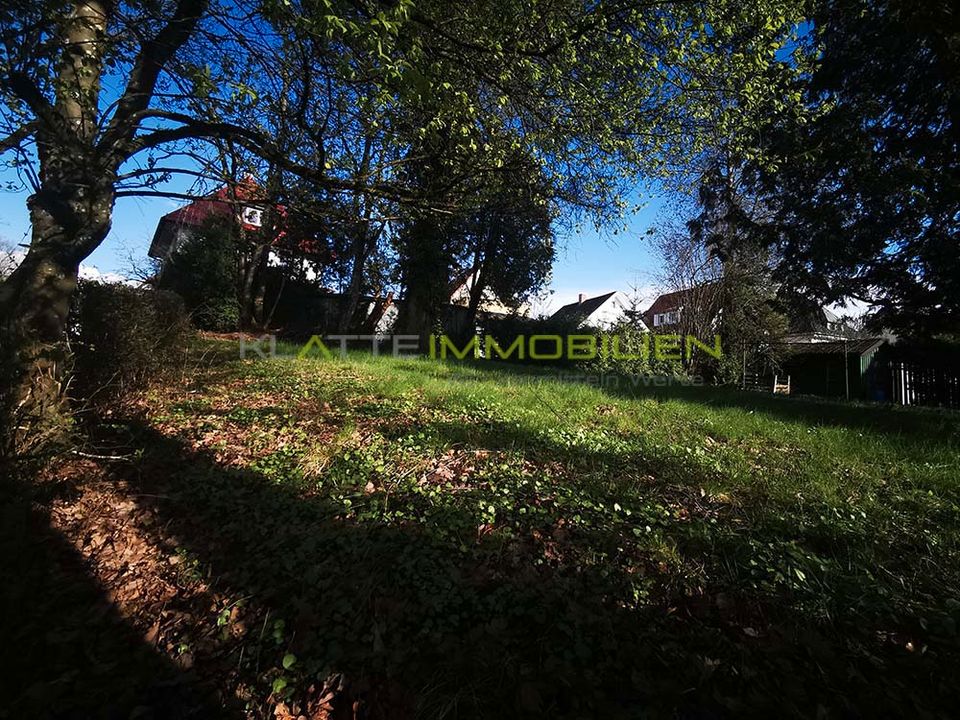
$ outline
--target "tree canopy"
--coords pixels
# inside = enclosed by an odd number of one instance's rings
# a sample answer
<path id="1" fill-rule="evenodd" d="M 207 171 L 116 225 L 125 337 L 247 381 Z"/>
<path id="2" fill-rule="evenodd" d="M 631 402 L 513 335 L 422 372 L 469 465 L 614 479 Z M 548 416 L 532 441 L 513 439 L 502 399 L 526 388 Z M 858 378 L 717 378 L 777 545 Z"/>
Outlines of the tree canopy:
<path id="1" fill-rule="evenodd" d="M 874 305 L 873 323 L 911 334 L 935 334 L 960 328 L 960 253 L 956 252 L 960 220 L 960 34 L 956 13 L 947 3 L 892 0 L 824 0 L 816 4 L 811 29 L 802 42 L 809 69 L 794 80 L 810 111 L 802 123 L 786 115 L 772 116 L 761 143 L 769 164 L 754 167 L 753 188 L 771 218 L 764 228 L 782 253 L 779 278 L 792 296 L 827 302 L 853 297 Z"/>
<path id="2" fill-rule="evenodd" d="M 349 197 L 378 212 L 394 210 L 368 202 L 377 197 L 427 215 L 468 210 L 478 185 L 507 170 L 513 158 L 532 159 L 543 176 L 546 198 L 569 213 L 584 213 L 601 223 L 626 208 L 625 190 L 639 177 L 664 176 L 707 148 L 715 132 L 737 137 L 764 113 L 785 112 L 794 100 L 779 90 L 793 68 L 783 55 L 802 17 L 800 0 L 654 2 L 558 0 L 485 0 L 453 6 L 439 0 L 266 0 L 52 1 L 12 0 L 0 12 L 0 149 L 30 186 L 31 244 L 22 264 L 0 287 L 0 324 L 14 369 L 3 403 L 25 409 L 56 393 L 56 379 L 62 371 L 64 324 L 79 265 L 106 237 L 117 197 L 168 192 L 161 185 L 174 174 L 233 180 L 245 165 L 259 167 L 279 189 L 291 175 L 309 183 L 320 196 Z M 434 183 L 412 183 L 405 168 L 428 162 L 436 168 Z"/>

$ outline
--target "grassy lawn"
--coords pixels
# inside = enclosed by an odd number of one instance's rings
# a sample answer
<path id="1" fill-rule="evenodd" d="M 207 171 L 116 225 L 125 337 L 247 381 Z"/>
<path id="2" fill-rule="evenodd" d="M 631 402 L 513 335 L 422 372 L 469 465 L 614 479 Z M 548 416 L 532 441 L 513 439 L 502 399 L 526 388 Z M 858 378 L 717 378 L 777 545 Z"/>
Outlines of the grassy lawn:
<path id="1" fill-rule="evenodd" d="M 601 387 L 555 380 L 549 373 L 489 364 L 470 365 L 359 356 L 347 361 L 295 360 L 215 361 L 149 396 L 137 420 L 115 421 L 103 434 L 132 455 L 124 462 L 89 459 L 71 497 L 53 502 L 53 518 L 93 567 L 131 625 L 177 668 L 194 674 L 238 712 L 267 717 L 589 717 L 770 715 L 832 717 L 950 715 L 960 688 L 957 623 L 960 619 L 960 416 L 941 412 L 848 406 L 705 388 Z M 88 486 L 134 508 L 123 532 L 136 534 L 157 560 L 127 566 L 122 583 L 102 568 L 120 563 L 90 542 L 90 522 L 117 523 L 63 516 L 62 508 L 82 503 Z M 137 574 L 150 589 L 161 578 L 167 591 L 123 590 Z"/>

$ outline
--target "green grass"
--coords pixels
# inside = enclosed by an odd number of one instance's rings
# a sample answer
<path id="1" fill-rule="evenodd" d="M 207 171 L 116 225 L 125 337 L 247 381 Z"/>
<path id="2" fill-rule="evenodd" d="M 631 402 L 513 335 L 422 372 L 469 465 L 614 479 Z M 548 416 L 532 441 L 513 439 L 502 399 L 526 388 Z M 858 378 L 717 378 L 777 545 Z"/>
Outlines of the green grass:
<path id="1" fill-rule="evenodd" d="M 959 686 L 957 623 L 960 619 L 960 418 L 952 413 L 845 405 L 697 387 L 598 386 L 556 380 L 550 372 L 490 364 L 460 364 L 355 356 L 345 361 L 283 359 L 230 362 L 197 374 L 189 386 L 155 393 L 144 428 L 146 458 L 168 478 L 164 496 L 183 543 L 231 598 L 251 598 L 244 611 L 272 628 L 253 652 L 242 643 L 226 647 L 248 692 L 303 708 L 324 677 L 343 672 L 376 716 L 475 717 L 625 717 L 752 713 L 829 717 L 950 714 Z"/>

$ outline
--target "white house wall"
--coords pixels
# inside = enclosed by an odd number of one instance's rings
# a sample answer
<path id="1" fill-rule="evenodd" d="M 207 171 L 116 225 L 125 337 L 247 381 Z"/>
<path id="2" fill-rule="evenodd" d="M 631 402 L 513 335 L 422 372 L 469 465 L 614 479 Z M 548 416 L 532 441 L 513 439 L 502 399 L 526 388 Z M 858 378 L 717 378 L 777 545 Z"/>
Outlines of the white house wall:
<path id="1" fill-rule="evenodd" d="M 630 308 L 630 303 L 628 298 L 622 293 L 618 291 L 605 302 L 585 320 L 584 324 L 605 330 L 609 329 L 625 318 L 626 313 Z M 645 330 L 645 325 L 641 324 Z"/>

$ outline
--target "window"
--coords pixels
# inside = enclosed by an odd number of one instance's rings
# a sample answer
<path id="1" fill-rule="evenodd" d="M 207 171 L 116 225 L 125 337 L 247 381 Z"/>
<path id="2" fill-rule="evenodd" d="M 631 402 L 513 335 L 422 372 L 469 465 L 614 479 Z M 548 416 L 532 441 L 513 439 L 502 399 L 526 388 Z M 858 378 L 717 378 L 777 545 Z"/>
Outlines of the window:
<path id="1" fill-rule="evenodd" d="M 255 227 L 261 227 L 262 223 L 262 209 L 248 206 L 249 207 L 244 207 L 241 213 L 241 219 L 243 223 Z"/>
<path id="2" fill-rule="evenodd" d="M 664 325 L 673 325 L 679 323 L 680 315 L 679 311 L 671 311 L 664 313 L 658 313 L 654 315 L 654 326 L 657 327 Z"/>

